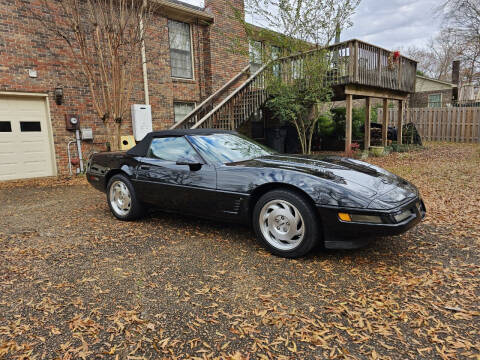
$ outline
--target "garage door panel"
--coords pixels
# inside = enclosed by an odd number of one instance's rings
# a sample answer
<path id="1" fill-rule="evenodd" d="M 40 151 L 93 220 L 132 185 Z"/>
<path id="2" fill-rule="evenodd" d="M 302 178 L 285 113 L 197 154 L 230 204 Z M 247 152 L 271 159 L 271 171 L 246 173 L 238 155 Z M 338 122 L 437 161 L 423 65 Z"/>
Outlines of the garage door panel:
<path id="1" fill-rule="evenodd" d="M 0 165 L 0 179 L 3 180 L 7 180 L 16 179 L 17 168 L 17 164 L 15 163 L 3 163 L 1 164 Z"/>
<path id="2" fill-rule="evenodd" d="M 24 161 L 22 162 L 22 166 L 25 170 L 24 169 L 25 173 L 30 174 L 39 174 L 44 172 L 45 170 L 45 166 L 47 166 L 47 162 L 46 161 L 42 161 L 28 160 L 29 161 Z"/>
<path id="3" fill-rule="evenodd" d="M 19 162 L 23 162 L 25 164 L 42 162 L 43 164 L 48 165 L 48 163 L 45 158 L 49 155 L 44 152 L 40 152 L 38 153 L 29 154 L 25 153 L 21 154 L 22 155 Z"/>
<path id="4" fill-rule="evenodd" d="M 41 98 L 15 97 L 8 96 L 0 97 L 0 180 L 5 180 L 54 175 L 54 168 L 52 152 L 51 141 L 48 131 L 49 127 L 47 116 L 45 99 Z"/>
<path id="5" fill-rule="evenodd" d="M 15 156 L 16 152 L 15 148 L 18 148 L 17 143 L 13 141 L 1 140 L 0 138 L 0 158 L 6 160 Z M 0 159 L 0 164 L 4 163 Z"/>

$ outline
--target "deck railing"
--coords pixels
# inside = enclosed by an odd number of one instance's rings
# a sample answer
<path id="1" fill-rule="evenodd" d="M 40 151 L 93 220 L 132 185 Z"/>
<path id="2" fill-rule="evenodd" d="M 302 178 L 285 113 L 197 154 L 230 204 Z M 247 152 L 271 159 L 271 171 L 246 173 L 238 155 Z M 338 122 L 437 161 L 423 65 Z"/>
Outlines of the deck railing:
<path id="1" fill-rule="evenodd" d="M 331 81 L 332 85 L 343 85 L 356 84 L 409 93 L 413 93 L 415 88 L 416 62 L 408 58 L 401 56 L 395 57 L 394 53 L 385 49 L 375 46 L 359 40 L 350 40 L 345 42 L 333 45 L 327 48 L 332 57 L 331 65 L 332 69 L 332 76 Z"/>
<path id="2" fill-rule="evenodd" d="M 258 109 L 266 102 L 265 79 L 265 74 L 270 69 L 269 64 L 264 65 L 226 98 L 192 127 L 193 129 L 198 128 L 216 128 L 232 130 L 236 129 L 258 111 Z"/>

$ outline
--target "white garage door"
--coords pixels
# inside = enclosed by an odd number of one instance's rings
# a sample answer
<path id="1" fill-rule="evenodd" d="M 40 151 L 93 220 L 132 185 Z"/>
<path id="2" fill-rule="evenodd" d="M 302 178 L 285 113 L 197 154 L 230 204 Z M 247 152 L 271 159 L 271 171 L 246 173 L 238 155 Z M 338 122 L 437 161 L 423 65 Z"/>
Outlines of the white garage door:
<path id="1" fill-rule="evenodd" d="M 52 151 L 50 128 L 47 115 L 46 100 L 42 98 L 14 96 L 4 96 L 0 95 L 0 180 L 7 180 L 47 176 L 55 175 L 54 158 Z"/>

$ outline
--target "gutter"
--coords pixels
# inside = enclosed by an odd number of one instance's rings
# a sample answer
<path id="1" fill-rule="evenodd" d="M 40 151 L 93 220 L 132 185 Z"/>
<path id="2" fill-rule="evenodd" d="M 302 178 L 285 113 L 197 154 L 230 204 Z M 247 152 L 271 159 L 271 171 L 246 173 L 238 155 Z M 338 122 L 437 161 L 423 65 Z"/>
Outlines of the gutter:
<path id="1" fill-rule="evenodd" d="M 140 19 L 140 32 L 142 37 L 141 44 L 141 54 L 142 68 L 144 87 L 144 91 L 145 105 L 149 105 L 149 97 L 148 76 L 147 68 L 146 51 L 144 35 L 144 26 L 143 21 L 144 20 Z M 144 0 L 145 3 L 146 0 Z"/>
<path id="2" fill-rule="evenodd" d="M 187 21 L 191 22 L 197 19 L 206 23 L 210 24 L 214 22 L 214 16 L 210 14 L 205 11 L 199 10 L 183 5 L 166 0 L 153 0 L 165 12 L 164 14 L 171 17 L 176 20 Z"/>

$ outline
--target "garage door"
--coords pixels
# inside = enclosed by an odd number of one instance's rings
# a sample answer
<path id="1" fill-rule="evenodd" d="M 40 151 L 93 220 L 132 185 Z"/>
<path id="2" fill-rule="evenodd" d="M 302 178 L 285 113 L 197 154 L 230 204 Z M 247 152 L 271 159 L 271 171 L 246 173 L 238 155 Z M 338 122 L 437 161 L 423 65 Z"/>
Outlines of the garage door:
<path id="1" fill-rule="evenodd" d="M 0 180 L 7 180 L 47 176 L 55 175 L 54 158 L 52 151 L 51 138 L 46 106 L 46 100 L 43 98 L 34 98 L 7 96 L 0 95 Z"/>

